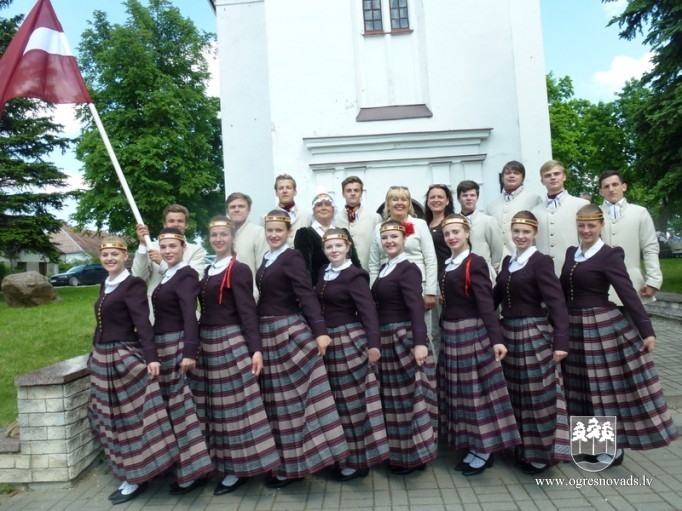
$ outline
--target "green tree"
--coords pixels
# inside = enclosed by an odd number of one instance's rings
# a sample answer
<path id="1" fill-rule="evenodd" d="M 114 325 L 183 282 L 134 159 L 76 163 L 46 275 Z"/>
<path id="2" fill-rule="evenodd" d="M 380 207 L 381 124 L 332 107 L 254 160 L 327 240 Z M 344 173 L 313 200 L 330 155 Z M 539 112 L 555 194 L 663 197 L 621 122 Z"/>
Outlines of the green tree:
<path id="1" fill-rule="evenodd" d="M 91 88 L 93 98 L 143 218 L 153 233 L 161 227 L 161 213 L 164 207 L 173 203 L 185 204 L 193 213 L 189 233 L 195 233 L 198 227 L 204 227 L 211 215 L 224 209 L 222 161 L 218 99 L 206 96 L 206 85 L 209 75 L 205 54 L 214 38 L 209 34 L 201 32 L 166 0 L 150 0 L 148 8 L 136 0 L 126 0 L 127 22 L 123 25 L 109 23 L 104 12 L 96 11 L 88 29 L 84 32 L 80 46 L 80 62 L 84 76 Z M 111 163 L 96 128 L 92 124 L 87 126 L 77 144 L 76 155 L 84 164 L 84 180 L 89 188 L 81 196 L 75 217 L 81 225 L 92 221 L 100 228 L 106 223 L 112 232 L 134 233 L 134 220 Z M 89 114 L 81 107 L 81 118 L 87 121 Z"/>
<path id="2" fill-rule="evenodd" d="M 679 215 L 682 210 L 682 111 L 682 3 L 677 0 L 630 0 L 622 14 L 613 19 L 610 24 L 618 24 L 621 30 L 619 37 L 630 40 L 644 33 L 644 43 L 651 46 L 653 54 L 653 68 L 642 79 L 625 90 L 621 98 L 627 110 L 627 122 L 634 132 L 635 146 L 633 168 L 633 176 L 642 187 L 650 187 L 649 202 L 645 204 L 656 211 L 659 226 L 666 226 L 671 215 Z"/>
<path id="3" fill-rule="evenodd" d="M 547 77 L 547 84 L 553 157 L 563 162 L 569 172 L 567 187 L 573 194 L 590 193 L 594 197 L 598 192 L 597 178 L 602 171 L 613 168 L 622 169 L 628 167 L 627 136 L 619 123 L 619 112 L 615 103 L 600 103 L 594 104 L 587 100 L 575 98 L 572 80 L 568 76 L 557 79 L 550 73 Z"/>
<path id="4" fill-rule="evenodd" d="M 51 260 L 56 260 L 60 254 L 50 240 L 50 234 L 60 229 L 61 223 L 51 212 L 61 209 L 69 194 L 57 191 L 67 185 L 67 176 L 45 158 L 54 150 L 64 151 L 69 146 L 69 140 L 60 136 L 61 126 L 52 122 L 51 108 L 38 101 L 20 98 L 8 102 L 4 114 L 0 119 L 0 254 L 9 260 L 12 266 L 22 251 L 42 254 Z M 11 18 L 0 18 L 0 54 L 4 53 L 22 20 L 22 15 Z M 0 9 L 7 7 L 11 2 L 7 0 L 0 0 Z"/>

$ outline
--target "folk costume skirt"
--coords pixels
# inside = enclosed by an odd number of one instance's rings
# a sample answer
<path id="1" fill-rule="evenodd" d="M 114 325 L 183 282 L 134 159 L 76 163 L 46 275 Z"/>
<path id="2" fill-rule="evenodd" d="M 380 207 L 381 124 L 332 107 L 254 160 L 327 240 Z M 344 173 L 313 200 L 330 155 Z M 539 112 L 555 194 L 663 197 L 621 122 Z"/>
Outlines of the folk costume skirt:
<path id="1" fill-rule="evenodd" d="M 201 349 L 195 369 L 189 373 L 189 382 L 197 409 L 197 413 L 206 437 L 210 454 L 217 470 L 222 474 L 230 474 L 240 477 L 252 477 L 269 471 L 277 467 L 280 461 L 262 400 L 257 377 L 252 374 L 252 360 L 240 325 L 213 327 L 202 327 L 200 331 Z"/>
<path id="2" fill-rule="evenodd" d="M 95 345 L 88 361 L 91 387 L 88 415 L 93 434 L 100 441 L 113 474 L 117 479 L 139 485 L 161 474 L 173 466 L 179 457 L 179 451 L 158 382 L 155 378 L 149 377 L 139 342 L 119 341 Z"/>
<path id="3" fill-rule="evenodd" d="M 570 333 L 570 353 L 563 361 L 565 389 L 569 415 L 592 416 L 617 416 L 617 447 L 639 450 L 651 449 L 667 445 L 679 436 L 668 409 L 650 352 L 641 352 L 642 339 L 620 311 L 614 306 L 579 309 L 569 309 Z"/>
<path id="4" fill-rule="evenodd" d="M 420 368 L 414 360 L 412 334 L 409 322 L 380 324 L 381 338 L 381 357 L 378 361 L 383 409 L 390 450 L 389 463 L 393 466 L 403 468 L 416 468 L 431 461 L 437 457 L 438 414 L 436 400 L 435 365 L 431 348 L 426 361 Z"/>
<path id="5" fill-rule="evenodd" d="M 324 363 L 317 350 L 317 345 L 308 326 L 299 314 L 283 316 L 264 316 L 259 318 L 263 349 L 264 367 L 260 378 L 263 401 L 282 464 L 271 475 L 290 479 L 304 477 L 347 458 L 349 453 L 343 430 L 329 384 Z"/>
<path id="6" fill-rule="evenodd" d="M 389 446 L 384 421 L 379 384 L 375 372 L 375 367 L 369 365 L 367 353 L 367 338 L 360 322 L 327 329 L 332 341 L 326 352 L 324 359 L 332 392 L 343 428 L 350 453 L 349 457 L 339 463 L 339 468 L 365 469 L 389 459 Z"/>
<path id="7" fill-rule="evenodd" d="M 457 449 L 466 449 L 480 453 L 491 453 L 516 446 L 521 442 L 501 364 L 495 360 L 493 348 L 481 318 L 468 318 L 455 321 L 443 321 L 441 326 L 442 342 L 438 368 L 438 382 L 440 421 L 440 433 L 447 441 L 448 445 Z"/>
<path id="8" fill-rule="evenodd" d="M 167 406 L 169 415 L 180 452 L 180 457 L 176 465 L 177 483 L 187 483 L 209 475 L 213 472 L 213 467 L 204 438 L 196 411 L 196 407 L 190 390 L 186 374 L 181 373 L 179 369 L 183 356 L 183 332 L 174 332 L 154 336 L 161 366 L 159 378 L 162 395 Z"/>
<path id="9" fill-rule="evenodd" d="M 567 412 L 560 364 L 556 364 L 553 359 L 552 329 L 545 317 L 525 317 L 521 318 L 505 318 L 502 322 L 503 335 L 508 352 L 502 362 L 502 366 L 511 402 L 522 443 L 516 449 L 518 459 L 528 463 L 554 464 L 559 461 L 570 460 L 569 420 Z"/>

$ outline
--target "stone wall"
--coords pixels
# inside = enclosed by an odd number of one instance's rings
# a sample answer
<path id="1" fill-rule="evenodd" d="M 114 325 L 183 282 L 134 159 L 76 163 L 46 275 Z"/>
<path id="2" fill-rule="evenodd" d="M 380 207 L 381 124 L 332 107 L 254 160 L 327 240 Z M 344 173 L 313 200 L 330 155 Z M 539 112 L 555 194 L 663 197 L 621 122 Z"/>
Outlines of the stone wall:
<path id="1" fill-rule="evenodd" d="M 87 355 L 82 355 L 16 378 L 19 418 L 20 436 L 17 448 L 12 452 L 0 452 L 0 483 L 18 484 L 55 483 L 61 486 L 68 486 L 97 456 L 101 449 L 90 431 L 87 415 L 87 407 L 89 396 L 89 372 L 86 366 Z"/>

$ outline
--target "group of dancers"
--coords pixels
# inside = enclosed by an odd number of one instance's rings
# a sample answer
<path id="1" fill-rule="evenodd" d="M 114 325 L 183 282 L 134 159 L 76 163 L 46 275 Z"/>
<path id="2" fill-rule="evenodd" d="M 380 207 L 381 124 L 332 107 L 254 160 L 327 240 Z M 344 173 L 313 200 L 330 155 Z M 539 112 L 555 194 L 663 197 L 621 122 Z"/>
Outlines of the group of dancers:
<path id="1" fill-rule="evenodd" d="M 539 474 L 561 461 L 570 460 L 569 415 L 617 417 L 617 452 L 597 460 L 614 466 L 623 462 L 623 448 L 646 449 L 665 446 L 677 437 L 650 354 L 655 345 L 654 330 L 626 272 L 622 249 L 606 246 L 600 237 L 604 222 L 603 210 L 592 204 L 579 208 L 575 220 L 579 245 L 568 249 L 560 277 L 556 276 L 552 259 L 535 248 L 539 220 L 531 211 L 516 211 L 508 226 L 514 248 L 496 270 L 471 248 L 475 226 L 466 215 L 441 210 L 438 234 L 448 251 L 439 262 L 435 284 L 413 255 L 436 250 L 426 222 L 411 215 L 409 190 L 392 186 L 386 195 L 386 219 L 375 226 L 370 247 L 361 247 L 359 262 L 350 230 L 330 225 L 320 230 L 320 243 L 306 242 L 309 251 L 323 254 L 327 262 L 311 269 L 312 256 L 291 247 L 293 215 L 283 207 L 272 210 L 262 219 L 267 252 L 254 274 L 235 251 L 237 224 L 227 216 L 215 216 L 208 225 L 210 245 L 217 257 L 200 278 L 182 257 L 188 245 L 181 228 L 165 227 L 158 235 L 159 255 L 167 267 L 151 295 L 153 326 L 144 281 L 126 270 L 127 244 L 119 237 L 104 238 L 100 248 L 101 263 L 109 274 L 95 306 L 97 324 L 90 363 L 92 384 L 89 418 L 120 487 L 109 497 L 113 504 L 128 502 L 144 491 L 149 480 L 172 469 L 178 478 L 169 491 L 179 496 L 203 485 L 215 470 L 221 477 L 214 495 L 230 493 L 254 477 L 263 475 L 268 488 L 282 488 L 330 466 L 330 478 L 342 482 L 366 476 L 371 468 L 386 461 L 392 474 L 405 475 L 422 470 L 438 456 L 438 441 L 465 454 L 453 466 L 465 476 L 477 475 L 493 465 L 493 453 L 509 449 L 525 474 Z M 623 302 L 622 311 L 607 299 L 611 285 Z M 369 253 L 369 268 L 362 268 L 363 253 Z M 331 198 L 314 200 L 313 211 Z"/>

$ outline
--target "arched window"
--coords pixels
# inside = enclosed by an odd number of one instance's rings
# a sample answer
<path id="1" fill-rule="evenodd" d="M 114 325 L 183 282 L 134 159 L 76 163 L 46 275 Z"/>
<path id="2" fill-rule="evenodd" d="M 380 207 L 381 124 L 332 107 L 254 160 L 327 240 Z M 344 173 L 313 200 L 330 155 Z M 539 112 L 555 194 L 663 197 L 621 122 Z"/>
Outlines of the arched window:
<path id="1" fill-rule="evenodd" d="M 409 29 L 408 6 L 408 0 L 390 0 L 390 7 L 391 29 L 394 30 L 400 30 Z"/>
<path id="2" fill-rule="evenodd" d="M 381 0 L 363 0 L 364 29 L 366 33 L 377 32 L 383 32 Z"/>

